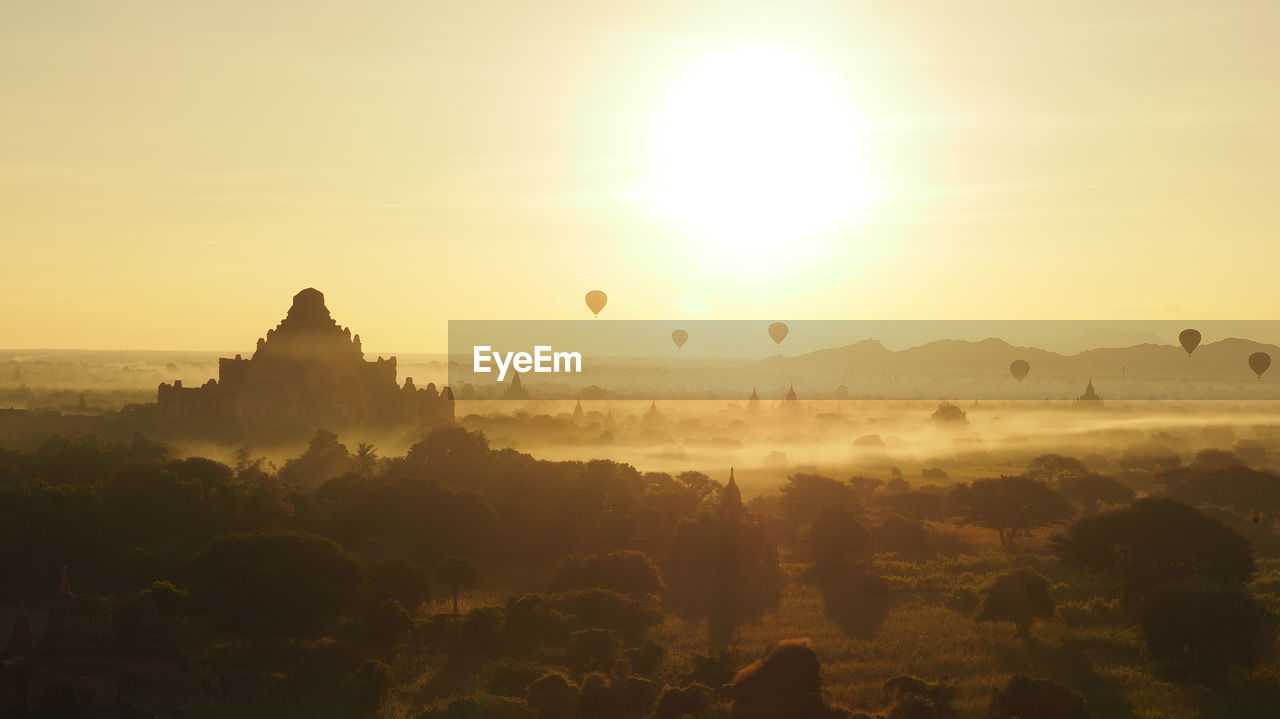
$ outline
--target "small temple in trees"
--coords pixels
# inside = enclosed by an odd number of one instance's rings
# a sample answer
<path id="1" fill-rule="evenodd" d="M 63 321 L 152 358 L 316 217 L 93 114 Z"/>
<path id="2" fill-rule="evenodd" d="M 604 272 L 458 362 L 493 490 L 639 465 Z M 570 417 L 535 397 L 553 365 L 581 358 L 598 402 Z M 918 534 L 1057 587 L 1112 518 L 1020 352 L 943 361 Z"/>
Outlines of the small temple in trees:
<path id="1" fill-rule="evenodd" d="M 88 719 L 121 719 L 144 716 L 122 702 L 118 691 L 119 663 L 84 625 L 79 606 L 64 568 L 61 580 L 49 604 L 45 630 L 37 635 L 24 603 L 14 622 L 8 641 L 0 651 L 0 717 L 28 718 L 73 716 Z"/>
<path id="2" fill-rule="evenodd" d="M 191 430 L 235 428 L 245 433 L 287 426 L 336 428 L 359 426 L 432 425 L 450 422 L 454 419 L 454 397 L 449 387 L 438 390 L 433 383 L 419 389 L 410 377 L 398 384 L 396 357 L 365 360 L 360 336 L 339 325 L 331 316 L 321 292 L 309 287 L 296 294 L 284 320 L 257 341 L 256 351 L 248 359 L 240 356 L 219 359 L 219 378 L 198 387 L 184 387 L 181 381 L 159 384 L 157 399 L 159 419 L 166 426 Z"/>

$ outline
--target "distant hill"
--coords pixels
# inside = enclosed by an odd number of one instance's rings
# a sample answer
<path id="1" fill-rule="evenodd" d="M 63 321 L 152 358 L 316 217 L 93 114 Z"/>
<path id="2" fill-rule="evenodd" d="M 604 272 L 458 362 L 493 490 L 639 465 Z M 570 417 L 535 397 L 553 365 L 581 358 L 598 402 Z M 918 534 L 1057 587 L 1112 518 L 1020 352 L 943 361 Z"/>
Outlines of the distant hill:
<path id="1" fill-rule="evenodd" d="M 1005 374 L 1013 361 L 1021 359 L 1030 363 L 1032 376 L 1119 376 L 1122 372 L 1129 378 L 1173 378 L 1227 380 L 1253 377 L 1246 360 L 1253 352 L 1263 351 L 1280 361 L 1280 346 L 1235 338 L 1229 338 L 1202 345 L 1189 357 L 1180 346 L 1149 343 L 1120 348 L 1099 348 L 1068 355 L 1033 347 L 1014 346 L 997 337 L 979 341 L 941 340 L 897 351 L 890 350 L 877 341 L 869 340 L 794 356 L 774 356 L 762 361 L 759 368 L 764 372 L 809 377 L 872 373 Z"/>

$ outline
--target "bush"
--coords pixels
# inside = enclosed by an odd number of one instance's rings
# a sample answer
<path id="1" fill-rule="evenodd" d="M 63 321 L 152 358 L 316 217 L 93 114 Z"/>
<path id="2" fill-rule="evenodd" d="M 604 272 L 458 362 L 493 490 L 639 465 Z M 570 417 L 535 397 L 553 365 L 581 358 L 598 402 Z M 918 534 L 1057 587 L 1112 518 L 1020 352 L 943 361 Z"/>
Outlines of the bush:
<path id="1" fill-rule="evenodd" d="M 1001 574 L 983 590 L 982 603 L 975 621 L 1009 621 L 1015 624 L 1018 638 L 1029 639 L 1033 621 L 1038 618 L 1049 619 L 1055 615 L 1055 605 L 1049 580 L 1041 574 L 1030 568 L 1023 568 Z"/>
<path id="2" fill-rule="evenodd" d="M 574 668 L 585 672 L 610 670 L 617 661 L 622 644 L 618 632 L 602 629 L 587 629 L 571 633 L 566 650 L 567 658 Z"/>
<path id="3" fill-rule="evenodd" d="M 770 646 L 763 657 L 744 668 L 734 678 L 730 690 L 733 701 L 730 716 L 739 719 L 812 719 L 841 716 L 840 712 L 828 705 L 822 695 L 820 663 L 807 638 L 779 641 Z"/>
<path id="4" fill-rule="evenodd" d="M 376 598 L 394 600 L 411 612 L 430 598 L 430 571 L 418 564 L 408 560 L 398 559 L 375 563 L 370 569 L 370 580 L 371 590 Z"/>
<path id="5" fill-rule="evenodd" d="M 365 638 L 371 645 L 383 647 L 396 645 L 407 637 L 413 626 L 413 622 L 409 614 L 399 602 L 393 599 L 388 599 L 370 603 L 365 612 Z"/>
<path id="6" fill-rule="evenodd" d="M 526 696 L 529 707 L 535 711 L 540 719 L 563 719 L 570 716 L 576 706 L 578 689 L 564 674 L 555 671 L 546 673 L 528 685 Z"/>
<path id="7" fill-rule="evenodd" d="M 1048 679 L 1035 679 L 1022 675 L 1016 675 L 1002 688 L 995 693 L 988 714 L 989 719 L 1026 719 L 1032 717 L 1036 719 L 1092 719 L 1082 696 L 1068 687 Z"/>
<path id="8" fill-rule="evenodd" d="M 662 619 L 662 613 L 653 603 L 632 598 L 611 590 L 601 589 L 585 589 L 550 595 L 552 606 L 560 612 L 576 617 L 583 628 L 611 629 L 619 631 L 627 643 L 638 643 L 643 640 L 648 631 Z"/>
<path id="9" fill-rule="evenodd" d="M 668 686 L 658 698 L 653 719 L 679 719 L 686 717 L 702 716 L 716 701 L 715 692 L 709 687 L 703 684 L 691 683 L 676 687 Z"/>

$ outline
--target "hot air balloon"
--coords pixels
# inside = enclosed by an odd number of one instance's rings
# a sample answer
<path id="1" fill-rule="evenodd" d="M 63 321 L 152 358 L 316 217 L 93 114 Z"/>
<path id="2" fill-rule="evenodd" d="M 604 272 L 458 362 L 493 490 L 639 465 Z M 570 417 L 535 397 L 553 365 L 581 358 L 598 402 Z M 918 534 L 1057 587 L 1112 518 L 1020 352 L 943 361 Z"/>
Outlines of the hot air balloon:
<path id="1" fill-rule="evenodd" d="M 585 296 L 585 302 L 589 309 L 597 316 L 603 310 L 607 303 L 607 295 L 603 291 L 597 290 L 591 290 Z"/>
<path id="2" fill-rule="evenodd" d="M 1189 357 L 1201 342 L 1202 337 L 1200 332 L 1194 329 L 1187 329 L 1180 332 L 1179 339 L 1181 345 L 1186 351 Z"/>
<path id="3" fill-rule="evenodd" d="M 687 341 L 689 336 L 688 332 L 682 329 L 677 329 L 672 332 L 671 337 L 678 349 L 683 347 Z"/>
<path id="4" fill-rule="evenodd" d="M 1012 362 L 1009 367 L 1010 374 L 1018 381 L 1021 382 L 1029 374 L 1030 366 L 1027 361 L 1019 359 Z"/>
<path id="5" fill-rule="evenodd" d="M 1248 363 L 1251 369 L 1257 374 L 1260 380 L 1263 373 L 1265 373 L 1271 364 L 1271 358 L 1269 354 L 1264 352 L 1254 352 L 1248 359 Z"/>
<path id="6" fill-rule="evenodd" d="M 769 325 L 768 330 L 769 336 L 780 346 L 781 342 L 787 337 L 789 330 L 788 326 L 784 323 L 780 322 L 776 322 Z"/>

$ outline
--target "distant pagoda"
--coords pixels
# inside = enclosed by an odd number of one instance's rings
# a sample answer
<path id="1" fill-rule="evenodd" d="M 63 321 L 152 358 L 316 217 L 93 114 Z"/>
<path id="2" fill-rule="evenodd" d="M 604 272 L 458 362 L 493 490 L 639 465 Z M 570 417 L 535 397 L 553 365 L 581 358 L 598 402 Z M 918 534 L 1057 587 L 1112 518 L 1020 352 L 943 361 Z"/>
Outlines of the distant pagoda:
<path id="1" fill-rule="evenodd" d="M 1096 392 L 1091 379 L 1090 378 L 1084 393 L 1075 399 L 1073 403 L 1073 407 L 1085 409 L 1095 409 L 1103 407 L 1103 400 Z"/>
<path id="2" fill-rule="evenodd" d="M 502 395 L 502 400 L 525 400 L 529 399 L 529 395 L 528 391 L 523 385 L 519 372 L 513 372 L 513 377 L 511 383 L 504 391 Z"/>

